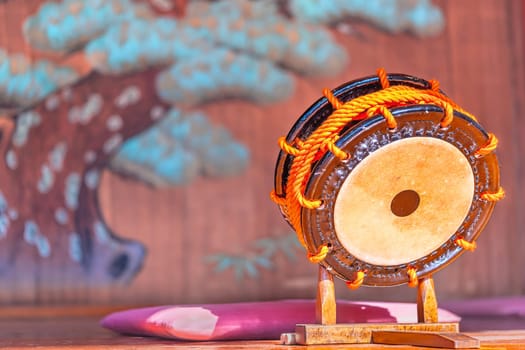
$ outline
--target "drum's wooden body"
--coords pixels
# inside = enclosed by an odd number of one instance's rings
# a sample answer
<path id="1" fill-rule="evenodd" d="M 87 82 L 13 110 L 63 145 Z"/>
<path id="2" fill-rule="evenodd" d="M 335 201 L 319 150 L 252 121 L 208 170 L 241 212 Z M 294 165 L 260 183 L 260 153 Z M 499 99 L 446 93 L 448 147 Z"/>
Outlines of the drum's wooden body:
<path id="1" fill-rule="evenodd" d="M 455 110 L 453 120 L 445 129 L 440 126 L 444 111 L 436 105 L 414 104 L 390 109 L 397 123 L 396 130 L 389 129 L 385 117 L 378 115 L 359 121 L 352 121 L 341 130 L 335 145 L 352 156 L 347 160 L 342 160 L 329 151 L 321 154 L 312 165 L 304 193 L 305 197 L 322 200 L 323 205 L 315 209 L 302 208 L 300 222 L 307 249 L 313 253 L 322 245 L 328 245 L 331 251 L 321 263 L 331 272 L 346 281 L 353 281 L 358 271 L 366 271 L 363 285 L 386 286 L 408 283 L 407 268 L 415 268 L 418 279 L 428 276 L 457 258 L 465 249 L 455 243 L 459 237 L 473 243 L 486 224 L 494 206 L 494 201 L 483 200 L 482 193 L 498 191 L 499 185 L 499 170 L 496 156 L 492 153 L 479 157 L 475 153 L 487 144 L 489 136 L 475 120 Z M 304 141 L 320 126 L 334 110 L 325 97 L 312 105 L 300 118 L 285 138 L 290 145 L 298 139 Z M 382 86 L 376 76 L 347 83 L 333 91 L 334 95 L 342 102 L 379 90 Z M 281 151 L 278 157 L 275 176 L 275 194 L 284 197 L 293 156 Z M 406 85 L 420 89 L 430 89 L 430 82 L 406 75 L 392 74 L 387 77 L 391 85 Z M 285 209 L 283 215 L 288 219 Z"/>

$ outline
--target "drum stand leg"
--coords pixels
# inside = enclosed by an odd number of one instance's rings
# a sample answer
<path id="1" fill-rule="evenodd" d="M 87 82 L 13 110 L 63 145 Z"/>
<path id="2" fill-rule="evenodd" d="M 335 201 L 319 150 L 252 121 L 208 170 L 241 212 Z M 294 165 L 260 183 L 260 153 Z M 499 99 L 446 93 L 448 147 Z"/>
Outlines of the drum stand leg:
<path id="1" fill-rule="evenodd" d="M 335 291 L 333 277 L 321 264 L 319 267 L 316 309 L 316 318 L 317 324 L 297 324 L 295 333 L 286 333 L 281 335 L 281 343 L 286 345 L 357 344 L 373 343 L 377 344 L 408 345 L 447 348 L 480 348 L 479 340 L 459 333 L 459 323 L 438 323 L 438 310 L 433 281 L 431 277 L 420 279 L 418 290 L 417 303 L 418 323 L 372 323 L 350 324 L 336 324 L 336 310 Z"/>
<path id="2" fill-rule="evenodd" d="M 417 309 L 418 323 L 434 323 L 438 322 L 438 309 L 437 300 L 434 287 L 433 278 L 429 277 L 430 278 L 423 278 L 418 281 Z"/>
<path id="3" fill-rule="evenodd" d="M 316 322 L 322 325 L 331 325 L 336 324 L 336 308 L 335 289 L 333 275 L 327 271 L 325 267 L 319 264 L 317 294 L 316 305 Z"/>

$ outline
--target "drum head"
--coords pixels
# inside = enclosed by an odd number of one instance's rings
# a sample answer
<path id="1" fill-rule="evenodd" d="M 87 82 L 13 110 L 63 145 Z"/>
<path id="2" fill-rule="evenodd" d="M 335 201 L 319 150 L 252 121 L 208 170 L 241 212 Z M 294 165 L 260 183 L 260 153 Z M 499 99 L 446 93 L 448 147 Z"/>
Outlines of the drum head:
<path id="1" fill-rule="evenodd" d="M 336 196 L 333 207 L 334 230 L 340 243 L 348 251 L 357 258 L 372 264 L 389 266 L 409 263 L 431 253 L 447 241 L 458 229 L 466 217 L 472 202 L 474 191 L 474 177 L 469 162 L 458 149 L 449 143 L 437 138 L 415 136 L 394 141 L 371 153 L 355 166 L 343 182 Z"/>

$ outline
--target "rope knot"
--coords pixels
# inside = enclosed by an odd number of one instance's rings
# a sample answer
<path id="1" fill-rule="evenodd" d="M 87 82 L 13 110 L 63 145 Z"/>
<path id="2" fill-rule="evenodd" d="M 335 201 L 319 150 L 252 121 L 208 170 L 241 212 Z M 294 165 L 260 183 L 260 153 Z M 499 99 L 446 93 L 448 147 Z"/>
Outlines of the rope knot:
<path id="1" fill-rule="evenodd" d="M 471 242 L 467 241 L 462 237 L 460 237 L 455 240 L 455 243 L 462 248 L 469 251 L 474 251 L 477 247 L 477 246 L 476 242 Z"/>
<path id="2" fill-rule="evenodd" d="M 409 278 L 408 286 L 410 287 L 414 287 L 418 286 L 417 270 L 413 267 L 408 267 L 407 270 L 407 274 Z"/>
<path id="3" fill-rule="evenodd" d="M 498 144 L 498 140 L 494 134 L 490 133 L 488 135 L 488 140 L 486 145 L 475 152 L 475 156 L 479 158 L 483 157 L 489 154 L 495 150 L 497 148 Z"/>
<path id="4" fill-rule="evenodd" d="M 335 96 L 331 90 L 327 88 L 324 88 L 323 90 L 323 94 L 325 97 L 335 110 L 339 109 L 342 107 L 343 103 L 336 97 Z"/>
<path id="5" fill-rule="evenodd" d="M 390 82 L 389 84 L 388 76 L 384 68 L 379 68 L 376 72 L 377 75 L 379 79 L 382 89 L 386 89 L 390 87 Z"/>
<path id="6" fill-rule="evenodd" d="M 352 281 L 350 281 L 346 282 L 347 287 L 350 289 L 354 290 L 359 288 L 362 284 L 364 280 L 365 276 L 365 271 L 357 271 L 356 276 L 356 278 Z"/>
<path id="7" fill-rule="evenodd" d="M 273 202 L 281 206 L 285 206 L 286 204 L 286 198 L 282 197 L 277 194 L 275 190 L 272 190 L 270 193 L 270 197 Z"/>
<path id="8" fill-rule="evenodd" d="M 381 115 L 385 118 L 387 125 L 389 129 L 396 129 L 397 127 L 397 122 L 395 118 L 391 112 L 387 107 L 383 105 L 379 105 L 368 110 L 367 113 L 367 117 L 371 117 L 377 114 Z"/>
<path id="9" fill-rule="evenodd" d="M 496 192 L 484 192 L 481 194 L 481 198 L 484 200 L 489 201 L 494 201 L 492 202 L 498 201 L 504 198 L 505 196 L 505 192 L 503 188 L 501 187 L 500 186 Z"/>
<path id="10" fill-rule="evenodd" d="M 350 158 L 350 154 L 342 150 L 342 149 L 335 145 L 335 142 L 339 139 L 339 135 L 335 134 L 329 138 L 324 141 L 320 149 L 320 150 L 324 152 L 329 151 L 333 154 L 338 158 L 342 160 L 346 160 Z"/>
<path id="11" fill-rule="evenodd" d="M 324 245 L 319 246 L 318 251 L 315 253 L 308 253 L 307 257 L 310 262 L 314 263 L 318 263 L 324 260 L 330 251 L 330 247 L 326 244 L 322 244 Z"/>
<path id="12" fill-rule="evenodd" d="M 283 136 L 278 139 L 278 144 L 281 150 L 290 155 L 295 156 L 299 155 L 300 151 L 300 150 L 293 146 L 288 143 L 287 144 L 286 137 Z"/>

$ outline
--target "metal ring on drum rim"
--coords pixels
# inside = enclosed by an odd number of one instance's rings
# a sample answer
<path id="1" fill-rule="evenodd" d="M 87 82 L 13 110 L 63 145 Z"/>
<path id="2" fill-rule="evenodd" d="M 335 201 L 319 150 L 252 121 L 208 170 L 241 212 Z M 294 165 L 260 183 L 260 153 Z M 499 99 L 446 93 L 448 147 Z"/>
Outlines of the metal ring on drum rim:
<path id="1" fill-rule="evenodd" d="M 301 212 L 302 227 L 309 250 L 314 251 L 322 244 L 330 244 L 331 250 L 322 264 L 343 280 L 352 281 L 358 271 L 367 271 L 363 285 L 386 286 L 408 282 L 407 267 L 416 268 L 419 278 L 432 274 L 457 258 L 464 249 L 455 244 L 456 238 L 463 237 L 470 241 L 475 240 L 487 222 L 495 203 L 481 200 L 481 192 L 497 190 L 499 183 L 499 173 L 496 156 L 492 153 L 480 159 L 474 153 L 485 144 L 489 135 L 473 120 L 457 111 L 449 127 L 442 129 L 439 123 L 443 115 L 441 108 L 430 105 L 415 105 L 391 109 L 398 124 L 397 130 L 389 130 L 382 116 L 373 117 L 355 124 L 341 134 L 335 145 L 353 156 L 347 161 L 341 161 L 328 151 L 313 167 L 304 196 L 323 200 L 322 208 L 315 209 L 303 208 Z M 421 202 L 403 218 L 392 212 L 394 198 L 403 191 L 413 191 Z M 402 157 L 415 157 L 401 161 L 403 169 L 395 169 L 397 164 L 388 158 L 396 158 L 397 152 Z M 383 161 L 392 175 L 374 174 L 381 166 Z M 426 179 L 428 188 L 421 188 L 424 179 L 414 179 L 420 169 Z M 378 224 L 369 223 L 378 212 L 384 216 Z M 353 195 L 366 201 L 359 210 L 359 203 L 353 202 Z M 383 201 L 379 210 L 373 207 L 373 201 L 379 199 Z M 359 215 L 366 215 L 367 208 L 374 214 L 360 219 Z M 400 242 L 396 242 L 396 237 L 388 237 L 397 230 Z M 345 210 L 358 211 L 349 215 L 345 218 Z M 416 236 L 418 228 L 419 224 L 423 232 Z M 368 231 L 371 237 L 360 237 Z M 452 207 L 447 209 L 446 198 Z M 366 187 L 367 177 L 371 187 Z M 437 152 L 432 159 L 425 159 Z M 391 246 L 392 252 L 384 251 Z M 377 232 L 383 226 L 384 232 Z M 431 160 L 437 161 L 433 167 Z"/>

